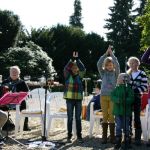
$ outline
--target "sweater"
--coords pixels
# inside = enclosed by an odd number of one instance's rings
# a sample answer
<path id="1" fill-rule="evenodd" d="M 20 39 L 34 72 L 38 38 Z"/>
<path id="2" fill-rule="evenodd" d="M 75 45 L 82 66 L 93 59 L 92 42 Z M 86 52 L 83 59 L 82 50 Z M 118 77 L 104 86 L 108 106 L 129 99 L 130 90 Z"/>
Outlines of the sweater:
<path id="1" fill-rule="evenodd" d="M 148 84 L 147 77 L 144 71 L 139 70 L 139 73 L 135 79 L 134 80 L 130 72 L 129 76 L 130 74 L 130 79 L 129 84 L 130 84 L 132 89 L 133 89 L 135 94 L 141 94 L 148 91 Z"/>
<path id="2" fill-rule="evenodd" d="M 115 89 L 111 92 L 111 99 L 113 103 L 113 114 L 117 116 L 117 115 L 121 115 L 121 116 L 125 115 L 125 104 L 126 106 L 126 114 L 127 116 L 131 116 L 132 114 L 132 106 L 134 99 L 134 93 L 130 86 L 128 84 L 126 88 L 125 84 L 119 84 L 121 85 L 117 85 Z"/>
<path id="3" fill-rule="evenodd" d="M 8 86 L 9 87 L 9 91 L 14 92 L 28 92 L 29 91 L 29 87 L 28 86 L 25 82 L 24 80 L 20 79 L 18 79 L 14 81 L 9 77 L 9 78 L 5 80 L 2 82 L 2 86 Z"/>
<path id="4" fill-rule="evenodd" d="M 117 78 L 120 72 L 120 67 L 117 59 L 114 55 L 113 53 L 111 56 L 112 57 L 115 68 L 115 70 L 109 71 L 108 71 L 105 69 L 103 69 L 103 63 L 105 59 L 108 56 L 105 54 L 102 56 L 101 56 L 97 63 L 97 67 L 100 74 L 102 80 L 101 89 L 101 95 L 108 96 L 110 96 L 111 91 L 115 88 L 117 80 Z"/>
<path id="5" fill-rule="evenodd" d="M 77 58 L 76 62 L 79 69 L 79 73 L 77 75 L 73 75 L 72 71 L 71 70 L 71 69 L 73 65 L 73 61 L 71 59 L 65 67 L 64 70 L 65 85 L 64 94 L 64 98 L 67 100 L 82 100 L 83 98 L 83 92 L 82 79 L 85 73 L 85 68 L 82 62 L 78 59 Z"/>

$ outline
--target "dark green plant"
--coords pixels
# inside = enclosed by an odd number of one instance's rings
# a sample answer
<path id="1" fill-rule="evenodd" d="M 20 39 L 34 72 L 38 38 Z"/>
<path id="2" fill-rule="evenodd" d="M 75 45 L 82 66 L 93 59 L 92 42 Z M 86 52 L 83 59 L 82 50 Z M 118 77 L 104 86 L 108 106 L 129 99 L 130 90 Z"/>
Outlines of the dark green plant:
<path id="1" fill-rule="evenodd" d="M 18 35 L 21 27 L 21 23 L 19 18 L 17 14 L 16 16 L 12 11 L 4 10 L 5 11 L 0 10 L 0 50 L 4 52 L 5 51 L 10 47 L 14 47 L 16 44 L 18 39 Z"/>
<path id="2" fill-rule="evenodd" d="M 83 28 L 83 24 L 81 22 L 82 17 L 82 13 L 81 10 L 82 12 L 81 1 L 79 0 L 75 0 L 74 3 L 74 12 L 70 17 L 69 24 L 74 27 L 76 27 Z"/>

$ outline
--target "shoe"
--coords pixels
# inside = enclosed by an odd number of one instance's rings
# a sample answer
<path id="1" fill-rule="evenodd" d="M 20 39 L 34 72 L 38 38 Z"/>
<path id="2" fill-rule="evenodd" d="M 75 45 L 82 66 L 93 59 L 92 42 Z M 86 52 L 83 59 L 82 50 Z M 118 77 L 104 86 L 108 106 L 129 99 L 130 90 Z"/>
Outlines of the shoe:
<path id="1" fill-rule="evenodd" d="M 80 143 L 84 143 L 83 139 L 82 138 L 78 138 L 77 141 Z"/>
<path id="2" fill-rule="evenodd" d="M 6 141 L 6 137 L 3 136 L 1 130 L 0 131 L 0 142 L 4 141 L 5 139 Z"/>
<path id="3" fill-rule="evenodd" d="M 0 140 L 0 145 L 3 145 L 4 143 L 5 142 Z"/>
<path id="4" fill-rule="evenodd" d="M 28 127 L 28 125 L 24 125 L 23 131 L 31 131 L 31 128 Z"/>
<path id="5" fill-rule="evenodd" d="M 71 138 L 67 138 L 67 143 L 72 143 L 72 139 Z"/>

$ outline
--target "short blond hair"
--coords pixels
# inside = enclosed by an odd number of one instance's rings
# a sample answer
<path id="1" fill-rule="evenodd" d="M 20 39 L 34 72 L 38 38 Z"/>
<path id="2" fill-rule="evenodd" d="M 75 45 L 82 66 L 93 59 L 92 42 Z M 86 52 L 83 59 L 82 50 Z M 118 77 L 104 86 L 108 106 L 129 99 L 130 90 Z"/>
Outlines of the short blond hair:
<path id="1" fill-rule="evenodd" d="M 19 66 L 15 65 L 17 66 L 12 66 L 10 67 L 10 71 L 14 69 L 17 70 L 17 71 L 20 75 L 21 72 Z"/>

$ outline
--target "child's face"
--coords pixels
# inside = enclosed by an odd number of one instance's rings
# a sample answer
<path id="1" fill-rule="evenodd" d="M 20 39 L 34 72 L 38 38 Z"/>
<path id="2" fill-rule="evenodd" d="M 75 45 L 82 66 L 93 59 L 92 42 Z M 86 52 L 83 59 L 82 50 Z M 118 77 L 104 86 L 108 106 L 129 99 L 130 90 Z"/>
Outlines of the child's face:
<path id="1" fill-rule="evenodd" d="M 107 63 L 105 67 L 107 69 L 105 70 L 112 71 L 114 70 L 114 64 L 112 62 L 108 62 L 110 63 Z"/>
<path id="2" fill-rule="evenodd" d="M 95 94 L 100 94 L 100 89 L 99 88 L 95 88 Z"/>
<path id="3" fill-rule="evenodd" d="M 75 75 L 78 74 L 79 69 L 78 68 L 76 65 L 73 65 L 71 69 L 73 74 Z"/>
<path id="4" fill-rule="evenodd" d="M 137 61 L 133 60 L 130 60 L 129 63 L 129 67 L 130 67 L 132 71 L 134 71 L 138 70 L 139 65 Z"/>
<path id="5" fill-rule="evenodd" d="M 123 79 L 118 77 L 117 82 L 117 84 L 124 84 L 124 83 Z"/>

